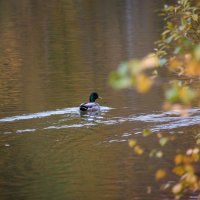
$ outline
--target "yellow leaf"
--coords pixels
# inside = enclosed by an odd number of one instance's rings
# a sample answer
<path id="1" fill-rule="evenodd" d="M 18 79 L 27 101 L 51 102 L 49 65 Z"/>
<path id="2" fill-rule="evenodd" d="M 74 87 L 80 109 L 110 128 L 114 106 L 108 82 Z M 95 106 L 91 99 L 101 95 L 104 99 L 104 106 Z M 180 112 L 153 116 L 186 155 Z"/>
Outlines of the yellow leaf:
<path id="1" fill-rule="evenodd" d="M 183 161 L 183 155 L 179 154 L 177 156 L 176 154 L 174 161 L 176 165 L 181 164 Z"/>
<path id="2" fill-rule="evenodd" d="M 192 155 L 193 161 L 197 162 L 198 160 L 199 162 L 199 154 L 195 153 Z"/>
<path id="3" fill-rule="evenodd" d="M 196 144 L 199 145 L 200 143 L 200 139 L 199 137 L 196 141 Z"/>
<path id="4" fill-rule="evenodd" d="M 199 63 L 200 59 L 200 45 L 197 45 L 195 48 L 194 52 L 194 56 L 195 60 L 197 60 Z"/>
<path id="5" fill-rule="evenodd" d="M 193 174 L 194 172 L 194 167 L 191 165 L 187 164 L 186 166 L 185 164 L 185 169 L 188 173 Z"/>
<path id="6" fill-rule="evenodd" d="M 192 158 L 189 156 L 184 156 L 183 162 L 186 164 L 190 164 L 192 162 Z"/>
<path id="7" fill-rule="evenodd" d="M 172 189 L 172 191 L 174 194 L 178 194 L 181 193 L 181 192 L 183 188 L 182 184 L 181 183 L 177 183 L 179 184 L 174 185 Z"/>
<path id="8" fill-rule="evenodd" d="M 193 154 L 198 154 L 199 152 L 199 148 L 194 148 L 193 150 Z"/>
<path id="9" fill-rule="evenodd" d="M 162 169 L 161 169 L 157 170 L 157 171 L 155 175 L 156 180 L 159 180 L 165 177 L 166 175 L 166 171 Z"/>
<path id="10" fill-rule="evenodd" d="M 176 70 L 180 68 L 183 64 L 181 61 L 174 57 L 172 58 L 170 58 L 169 65 L 170 69 L 172 70 Z"/>
<path id="11" fill-rule="evenodd" d="M 178 176 L 182 176 L 185 172 L 185 171 L 184 167 L 180 166 L 175 167 L 172 171 L 172 172 Z"/>
<path id="12" fill-rule="evenodd" d="M 146 76 L 147 75 L 141 74 L 137 76 L 136 84 L 136 88 L 139 92 L 143 93 L 147 92 L 150 88 L 152 84 L 152 83 L 151 79 Z"/>
<path id="13" fill-rule="evenodd" d="M 159 60 L 158 56 L 157 56 L 154 54 L 149 54 L 148 56 L 144 57 L 141 63 L 142 70 L 143 69 L 145 69 L 157 67 L 159 66 Z"/>
<path id="14" fill-rule="evenodd" d="M 134 152 L 138 155 L 142 155 L 144 152 L 144 150 L 138 145 L 134 147 Z"/>
<path id="15" fill-rule="evenodd" d="M 137 143 L 137 141 L 133 139 L 129 140 L 129 145 L 130 147 L 134 147 Z"/>
<path id="16" fill-rule="evenodd" d="M 186 179 L 187 182 L 191 184 L 193 184 L 197 182 L 197 178 L 194 174 L 188 173 Z"/>
<path id="17" fill-rule="evenodd" d="M 160 133 L 158 133 L 157 136 L 158 138 L 162 138 L 162 134 Z"/>
<path id="18" fill-rule="evenodd" d="M 193 60 L 189 62 L 188 61 L 187 66 L 185 70 L 185 74 L 189 76 L 199 76 L 200 72 L 200 70 L 199 63 L 197 61 Z"/>
<path id="19" fill-rule="evenodd" d="M 192 18 L 194 21 L 198 21 L 198 15 L 197 14 L 193 14 L 192 17 Z"/>

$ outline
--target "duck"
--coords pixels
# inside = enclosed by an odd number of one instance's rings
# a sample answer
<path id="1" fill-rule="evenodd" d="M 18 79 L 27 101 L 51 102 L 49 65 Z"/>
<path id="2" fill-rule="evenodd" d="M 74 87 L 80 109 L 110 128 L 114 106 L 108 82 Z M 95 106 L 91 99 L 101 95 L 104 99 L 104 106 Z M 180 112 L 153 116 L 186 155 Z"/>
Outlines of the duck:
<path id="1" fill-rule="evenodd" d="M 94 101 L 96 101 L 96 99 L 100 98 L 101 100 L 101 98 L 98 94 L 97 92 L 92 92 L 89 97 L 89 102 L 86 103 L 82 103 L 79 108 L 81 112 L 82 111 L 89 111 L 94 112 L 98 111 L 99 113 L 100 109 L 100 105 Z"/>

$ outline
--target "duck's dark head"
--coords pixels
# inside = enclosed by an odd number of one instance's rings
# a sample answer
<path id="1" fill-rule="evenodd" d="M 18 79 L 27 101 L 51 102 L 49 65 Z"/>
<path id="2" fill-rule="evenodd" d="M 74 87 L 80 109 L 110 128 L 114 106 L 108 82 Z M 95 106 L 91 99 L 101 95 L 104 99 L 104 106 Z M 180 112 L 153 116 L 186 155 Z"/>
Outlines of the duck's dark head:
<path id="1" fill-rule="evenodd" d="M 95 100 L 99 98 L 99 96 L 96 92 L 92 92 L 90 95 L 89 100 L 91 102 L 95 102 Z"/>

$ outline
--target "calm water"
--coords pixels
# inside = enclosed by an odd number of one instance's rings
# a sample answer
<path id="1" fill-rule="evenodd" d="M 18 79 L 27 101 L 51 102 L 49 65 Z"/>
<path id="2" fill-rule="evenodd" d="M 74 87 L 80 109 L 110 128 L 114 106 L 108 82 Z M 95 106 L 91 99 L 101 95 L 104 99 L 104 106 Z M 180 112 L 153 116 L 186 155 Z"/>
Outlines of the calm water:
<path id="1" fill-rule="evenodd" d="M 169 77 L 165 74 L 158 85 L 150 92 L 144 95 L 139 95 L 132 90 L 116 91 L 108 86 L 108 74 L 117 67 L 120 62 L 135 57 L 142 57 L 153 49 L 155 40 L 159 38 L 160 22 L 155 12 L 164 5 L 160 0 L 150 1 L 132 0 L 76 0 L 72 1 L 64 0 L 34 0 L 8 0 L 0 2 L 0 199 L 5 200 L 18 199 L 79 200 L 99 200 L 106 199 L 111 200 L 122 199 L 169 199 L 170 197 L 159 190 L 158 184 L 154 182 L 153 173 L 147 169 L 157 167 L 154 162 L 145 157 L 135 157 L 127 143 L 128 139 L 135 137 L 143 141 L 144 145 L 149 149 L 157 147 L 156 141 L 146 140 L 140 137 L 142 128 L 149 128 L 154 132 L 162 131 L 176 134 L 182 147 L 187 147 L 193 143 L 193 135 L 198 131 L 200 120 L 200 108 L 191 108 L 191 117 L 181 118 L 174 113 L 162 111 L 163 95 L 163 84 Z M 97 91 L 104 98 L 100 102 L 102 111 L 101 115 L 80 117 L 78 110 L 80 103 L 87 101 L 90 91 Z M 162 159 L 156 165 L 170 167 L 170 163 Z M 147 194 L 146 190 L 147 186 L 153 186 L 152 194 Z M 172 148 L 168 148 L 168 154 L 172 154 Z"/>

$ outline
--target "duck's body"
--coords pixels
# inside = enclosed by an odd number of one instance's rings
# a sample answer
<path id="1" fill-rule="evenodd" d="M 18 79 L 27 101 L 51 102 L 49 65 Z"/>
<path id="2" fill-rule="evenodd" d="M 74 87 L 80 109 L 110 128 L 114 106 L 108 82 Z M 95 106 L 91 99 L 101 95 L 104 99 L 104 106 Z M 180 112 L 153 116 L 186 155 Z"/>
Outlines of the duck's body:
<path id="1" fill-rule="evenodd" d="M 82 111 L 92 111 L 90 112 L 96 111 L 100 111 L 100 105 L 94 101 L 99 98 L 98 94 L 95 92 L 94 92 L 92 93 L 91 94 L 89 98 L 89 102 L 87 103 L 82 103 L 79 108 L 81 112 Z"/>
<path id="2" fill-rule="evenodd" d="M 89 102 L 87 103 L 82 103 L 80 106 L 80 110 L 83 111 L 100 111 L 100 105 L 97 103 L 93 102 Z"/>

